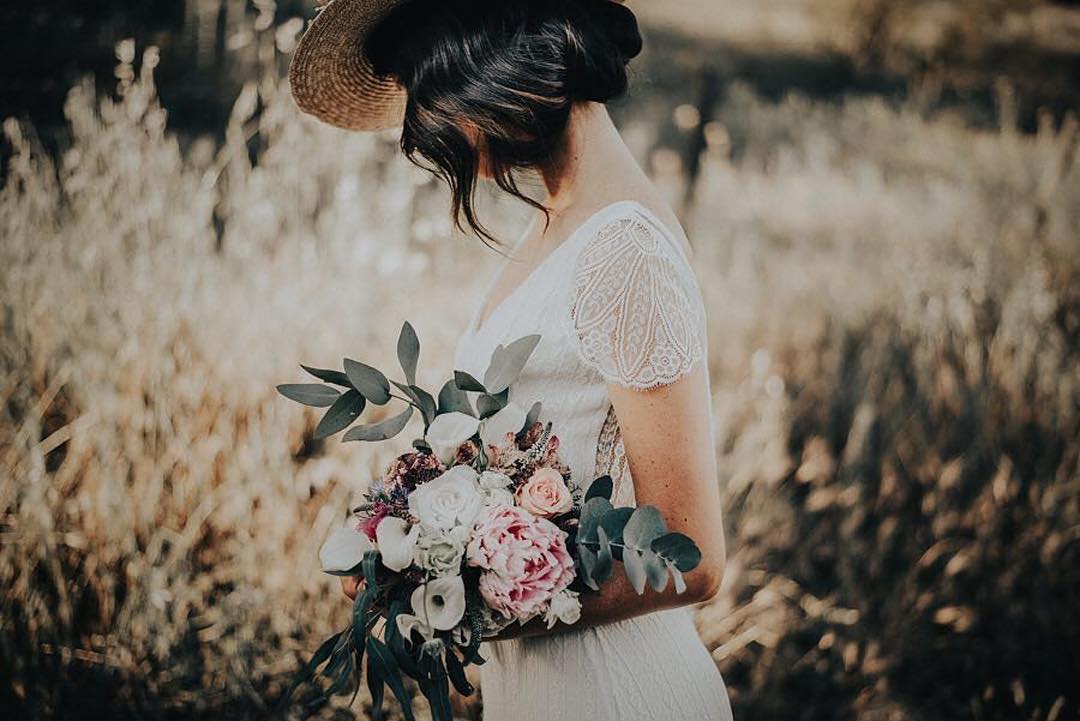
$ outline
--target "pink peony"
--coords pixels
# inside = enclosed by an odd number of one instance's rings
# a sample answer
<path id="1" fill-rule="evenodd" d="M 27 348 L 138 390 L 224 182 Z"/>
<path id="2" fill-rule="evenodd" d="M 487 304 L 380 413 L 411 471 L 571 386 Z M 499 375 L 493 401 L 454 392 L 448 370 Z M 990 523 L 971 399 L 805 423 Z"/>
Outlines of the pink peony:
<path id="1" fill-rule="evenodd" d="M 566 546 L 567 534 L 549 521 L 534 516 L 520 507 L 502 505 L 488 508 L 479 515 L 467 552 L 468 564 L 483 570 L 479 583 L 481 595 L 489 606 L 507 617 L 523 622 L 544 611 L 551 598 L 569 585 L 574 580 L 574 564 Z"/>
<path id="2" fill-rule="evenodd" d="M 566 513 L 572 509 L 573 503 L 572 496 L 560 472 L 552 468 L 539 468 L 518 489 L 516 493 L 517 504 L 534 515 L 547 518 Z"/>

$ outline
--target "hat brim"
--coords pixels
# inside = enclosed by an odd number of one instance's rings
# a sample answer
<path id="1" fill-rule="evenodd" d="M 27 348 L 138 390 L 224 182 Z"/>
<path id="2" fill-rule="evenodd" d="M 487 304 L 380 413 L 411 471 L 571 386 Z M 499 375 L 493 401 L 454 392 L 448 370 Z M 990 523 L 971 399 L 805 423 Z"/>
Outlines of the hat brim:
<path id="1" fill-rule="evenodd" d="M 376 75 L 363 50 L 367 35 L 383 16 L 404 0 L 332 0 L 319 10 L 299 40 L 289 65 L 288 78 L 293 98 L 301 110 L 337 127 L 352 130 L 378 130 L 400 126 L 403 121 L 406 98 L 405 90 L 393 79 Z"/>
<path id="2" fill-rule="evenodd" d="M 332 125 L 349 130 L 372 131 L 402 126 L 407 98 L 405 90 L 393 79 L 376 75 L 363 50 L 367 35 L 389 11 L 406 0 L 332 0 L 322 6 L 299 40 L 289 65 L 288 78 L 294 100 L 302 111 Z"/>

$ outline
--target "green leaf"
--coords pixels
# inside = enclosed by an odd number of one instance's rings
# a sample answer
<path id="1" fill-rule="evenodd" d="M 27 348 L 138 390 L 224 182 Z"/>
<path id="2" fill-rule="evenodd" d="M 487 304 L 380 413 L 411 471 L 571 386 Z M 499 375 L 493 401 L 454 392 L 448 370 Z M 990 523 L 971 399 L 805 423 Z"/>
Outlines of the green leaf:
<path id="1" fill-rule="evenodd" d="M 651 550 L 667 562 L 675 567 L 679 572 L 687 572 L 697 567 L 701 559 L 701 553 L 692 539 L 682 533 L 670 532 L 655 538 L 650 545 Z"/>
<path id="2" fill-rule="evenodd" d="M 610 502 L 604 497 L 595 497 L 585 502 L 581 509 L 577 534 L 577 543 L 597 543 L 597 530 L 604 516 L 614 510 Z"/>
<path id="3" fill-rule="evenodd" d="M 622 536 L 626 546 L 642 551 L 651 549 L 652 541 L 661 535 L 666 531 L 666 526 L 660 512 L 654 506 L 642 506 L 635 509 L 624 527 Z"/>
<path id="4" fill-rule="evenodd" d="M 345 372 L 352 386 L 362 394 L 368 401 L 377 405 L 383 405 L 390 401 L 389 385 L 388 380 L 382 372 L 369 365 L 347 358 L 344 361 Z"/>
<path id="5" fill-rule="evenodd" d="M 330 657 L 342 636 L 351 629 L 346 629 L 331 636 L 322 643 L 303 667 L 295 675 L 292 683 L 283 696 L 280 702 L 282 706 L 287 705 L 298 688 L 305 683 L 309 683 L 315 676 L 316 669 Z"/>
<path id="6" fill-rule="evenodd" d="M 366 674 L 368 687 L 371 698 L 371 716 L 374 721 L 380 721 L 383 717 L 382 707 L 385 688 L 382 671 L 379 667 L 377 658 L 374 653 L 369 653 Z"/>
<path id="7" fill-rule="evenodd" d="M 618 507 L 609 512 L 602 518 L 600 523 L 610 541 L 616 544 L 624 544 L 623 531 L 626 525 L 635 509 L 631 507 Z M 619 548 L 615 548 L 615 558 L 621 558 L 621 552 Z"/>
<path id="8" fill-rule="evenodd" d="M 391 383 L 405 394 L 414 403 L 419 407 L 424 418 L 425 425 L 429 425 L 434 419 L 436 412 L 436 407 L 435 400 L 428 392 L 416 385 L 405 385 L 392 380 Z"/>
<path id="9" fill-rule="evenodd" d="M 506 406 L 508 399 L 508 389 L 504 389 L 501 393 L 495 395 L 489 394 L 482 394 L 477 399 L 477 404 L 478 418 L 485 419 L 493 415 Z"/>
<path id="10" fill-rule="evenodd" d="M 395 656 L 383 642 L 374 636 L 368 636 L 367 643 L 369 669 L 372 664 L 377 667 L 380 677 L 389 687 L 401 705 L 403 714 L 407 721 L 415 721 L 412 710 L 411 699 L 404 684 Z"/>
<path id="11" fill-rule="evenodd" d="M 610 500 L 613 492 L 613 483 L 612 478 L 608 475 L 597 477 L 590 485 L 585 496 L 585 502 L 595 497 L 601 497 Z"/>
<path id="12" fill-rule="evenodd" d="M 463 391 L 469 391 L 485 393 L 487 389 L 471 375 L 463 371 L 454 370 L 454 381 L 458 388 Z"/>
<path id="13" fill-rule="evenodd" d="M 319 439 L 325 438 L 333 435 L 347 427 L 362 413 L 366 403 L 365 399 L 356 389 L 349 389 L 344 393 L 332 404 L 315 429 L 314 438 Z"/>
<path id="14" fill-rule="evenodd" d="M 301 368 L 320 380 L 347 388 L 351 388 L 352 386 L 346 374 L 341 371 L 317 368 L 311 367 L 301 364 Z"/>
<path id="15" fill-rule="evenodd" d="M 461 412 L 474 417 L 476 415 L 470 404 L 467 393 L 459 388 L 454 380 L 449 380 L 444 384 L 439 393 L 437 406 L 439 414 L 453 412 Z"/>
<path id="16" fill-rule="evenodd" d="M 412 415 L 414 409 L 411 405 L 399 414 L 378 423 L 353 427 L 343 436 L 343 441 L 379 441 L 386 440 L 395 436 L 403 430 Z"/>
<path id="17" fill-rule="evenodd" d="M 469 682 L 466 676 L 462 662 L 457 656 L 453 648 L 448 645 L 445 652 L 446 667 L 448 676 L 455 689 L 461 694 L 465 696 L 469 696 L 474 692 L 474 688 Z"/>
<path id="18" fill-rule="evenodd" d="M 498 345 L 493 352 L 489 365 L 484 378 L 484 385 L 489 393 L 496 394 L 506 389 L 516 380 L 542 336 L 533 334 L 516 340 L 506 346 Z"/>
<path id="19" fill-rule="evenodd" d="M 644 593 L 647 577 L 643 560 L 639 551 L 629 548 L 625 548 L 623 555 L 623 564 L 626 574 L 636 593 L 640 595 Z"/>
<path id="20" fill-rule="evenodd" d="M 453 716 L 449 698 L 449 687 L 447 675 L 440 659 L 435 658 L 435 667 L 429 676 L 421 676 L 418 680 L 418 684 L 422 692 L 428 700 L 431 707 L 433 721 L 453 721 Z"/>
<path id="21" fill-rule="evenodd" d="M 592 575 L 597 565 L 597 554 L 588 547 L 584 545 L 578 545 L 578 556 L 576 562 L 579 577 L 589 588 L 595 591 L 599 591 L 599 585 Z"/>
<path id="22" fill-rule="evenodd" d="M 649 585 L 658 592 L 662 592 L 666 587 L 668 579 L 668 571 L 666 563 L 656 554 L 650 550 L 641 552 L 641 556 Z"/>
<path id="23" fill-rule="evenodd" d="M 598 585 L 605 582 L 610 578 L 613 568 L 613 556 L 610 541 L 602 525 L 596 529 L 599 546 L 597 553 L 596 563 L 592 572 L 592 576 Z"/>
<path id="24" fill-rule="evenodd" d="M 406 320 L 401 329 L 397 344 L 397 355 L 408 384 L 413 385 L 417 382 L 415 377 L 420 347 L 419 339 L 412 325 Z"/>
<path id="25" fill-rule="evenodd" d="M 542 404 L 540 401 L 536 401 L 530 408 L 526 416 L 526 420 L 521 433 L 524 433 L 539 420 L 542 410 Z"/>
<path id="26" fill-rule="evenodd" d="M 341 395 L 340 391 L 323 384 L 281 384 L 276 387 L 279 393 L 291 400 L 311 407 L 327 407 L 332 405 Z"/>

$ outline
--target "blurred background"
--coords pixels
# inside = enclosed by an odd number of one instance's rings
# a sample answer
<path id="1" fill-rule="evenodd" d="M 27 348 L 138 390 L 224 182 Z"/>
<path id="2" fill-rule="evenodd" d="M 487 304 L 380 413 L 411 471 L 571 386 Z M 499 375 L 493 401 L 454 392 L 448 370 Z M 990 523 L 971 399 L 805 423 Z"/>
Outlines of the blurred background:
<path id="1" fill-rule="evenodd" d="M 729 688 L 737 720 L 1066 720 L 1080 717 L 1080 8 L 1061 0 L 637 0 L 648 49 L 634 64 L 631 94 L 612 109 L 630 145 L 682 215 L 708 306 L 717 439 L 731 562 L 720 597 L 697 610 L 697 625 Z M 274 385 L 302 378 L 298 363 L 335 368 L 345 355 L 388 366 L 401 322 L 410 318 L 422 339 L 421 383 L 444 379 L 454 342 L 500 257 L 450 228 L 445 190 L 399 157 L 394 134 L 353 135 L 299 116 L 282 78 L 298 34 L 315 10 L 308 0 L 56 0 L 0 7 L 6 47 L 0 82 L 0 714 L 5 719 L 262 719 L 302 659 L 348 618 L 336 581 L 317 571 L 316 550 L 343 507 L 398 449 L 312 440 L 317 415 L 277 396 Z M 483 211 L 511 237 L 523 211 L 489 199 Z M 370 705 L 362 690 L 357 702 L 320 709 L 325 718 L 364 717 Z"/>

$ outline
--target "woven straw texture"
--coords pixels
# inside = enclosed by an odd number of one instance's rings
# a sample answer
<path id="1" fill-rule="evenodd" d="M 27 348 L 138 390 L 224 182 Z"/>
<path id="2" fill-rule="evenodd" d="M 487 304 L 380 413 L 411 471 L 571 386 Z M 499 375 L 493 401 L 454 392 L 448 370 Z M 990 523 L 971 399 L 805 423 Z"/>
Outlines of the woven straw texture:
<path id="1" fill-rule="evenodd" d="M 351 130 L 369 131 L 401 127 L 407 98 L 404 89 L 393 80 L 376 76 L 362 49 L 368 33 L 388 11 L 405 0 L 331 0 L 321 6 L 303 34 L 291 59 L 288 76 L 294 100 L 302 111 L 332 125 Z"/>

